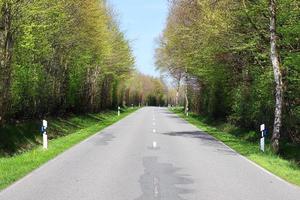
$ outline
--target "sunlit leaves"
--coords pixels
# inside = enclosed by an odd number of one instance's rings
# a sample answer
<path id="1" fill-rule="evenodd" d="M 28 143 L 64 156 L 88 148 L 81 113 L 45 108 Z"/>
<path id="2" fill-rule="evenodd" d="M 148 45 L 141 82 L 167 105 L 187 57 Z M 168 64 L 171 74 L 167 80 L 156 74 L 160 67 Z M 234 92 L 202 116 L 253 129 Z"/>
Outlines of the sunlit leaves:
<path id="1" fill-rule="evenodd" d="M 267 123 L 270 130 L 273 124 L 274 98 L 274 79 L 270 59 L 269 18 L 268 1 L 262 0 L 253 1 L 247 0 L 238 1 L 226 0 L 217 1 L 203 0 L 173 0 L 170 5 L 170 10 L 166 26 L 161 36 L 156 54 L 157 66 L 163 73 L 167 73 L 177 80 L 178 74 L 187 71 L 188 75 L 193 81 L 189 81 L 189 93 L 192 109 L 214 118 L 222 118 L 245 128 L 255 128 L 262 122 Z M 278 16 L 277 20 L 279 47 L 284 74 L 285 94 L 284 122 L 283 131 L 292 133 L 294 141 L 300 141 L 299 127 L 296 122 L 300 117 L 297 111 L 299 103 L 299 79 L 300 63 L 299 59 L 300 39 L 299 19 L 300 7 L 299 0 L 278 0 Z"/>

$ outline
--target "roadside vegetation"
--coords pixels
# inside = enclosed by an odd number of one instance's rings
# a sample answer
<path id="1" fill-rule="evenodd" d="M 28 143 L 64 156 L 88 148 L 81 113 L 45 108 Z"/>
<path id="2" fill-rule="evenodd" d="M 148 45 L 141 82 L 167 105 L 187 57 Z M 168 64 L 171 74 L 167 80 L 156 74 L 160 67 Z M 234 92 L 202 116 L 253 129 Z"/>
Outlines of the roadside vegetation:
<path id="1" fill-rule="evenodd" d="M 52 127 L 48 131 L 51 139 L 65 135 L 76 127 L 89 126 L 91 117 L 81 118 L 87 113 L 98 113 L 105 110 L 116 110 L 119 106 L 123 108 L 147 104 L 156 105 L 164 103 L 164 91 L 166 87 L 162 80 L 138 73 L 135 67 L 135 59 L 131 49 L 130 42 L 126 38 L 124 33 L 120 28 L 116 11 L 104 0 L 35 0 L 31 1 L 19 0 L 0 0 L 0 156 L 11 156 L 35 147 L 39 142 L 36 138 L 41 125 L 41 119 L 53 119 Z M 67 116 L 73 116 L 72 121 L 64 123 Z M 81 116 L 77 122 L 75 116 Z"/>
<path id="2" fill-rule="evenodd" d="M 35 0 L 31 1 L 19 0 L 0 0 L 0 125 L 11 124 L 30 119 L 39 119 L 50 116 L 62 116 L 70 113 L 79 114 L 102 111 L 108 109 L 115 109 L 119 106 L 127 106 L 143 104 L 149 99 L 148 95 L 152 93 L 156 100 L 162 98 L 155 93 L 157 87 L 164 86 L 160 79 L 140 74 L 135 68 L 135 59 L 131 50 L 130 41 L 126 39 L 124 32 L 120 28 L 116 11 L 104 0 Z M 139 77 L 147 81 L 148 85 L 144 86 Z M 150 87 L 145 95 L 143 87 Z M 157 85 L 155 89 L 152 85 Z"/>
<path id="3" fill-rule="evenodd" d="M 132 52 L 130 41 L 126 39 L 124 32 L 120 28 L 116 11 L 104 0 L 35 0 L 31 1 L 19 0 L 0 0 L 0 189 L 10 184 L 71 146 L 118 120 L 116 114 L 118 106 L 125 111 L 124 116 L 133 110 L 127 109 L 135 106 L 164 104 L 166 86 L 161 79 L 141 74 L 135 68 L 135 59 Z M 48 151 L 42 151 L 41 146 L 41 137 L 40 128 L 42 119 L 47 119 L 49 124 L 47 132 L 50 142 Z"/>
<path id="4" fill-rule="evenodd" d="M 197 124 L 244 155 L 253 160 L 272 172 L 295 184 L 299 184 L 300 106 L 300 14 L 300 0 L 259 0 L 255 1 L 245 0 L 240 1 L 224 0 L 217 1 L 205 0 L 173 0 L 169 2 L 170 8 L 165 29 L 159 38 L 155 56 L 157 69 L 174 80 L 174 87 L 169 89 L 162 79 L 141 74 L 135 68 L 135 61 L 130 42 L 120 27 L 116 11 L 104 0 L 0 0 L 0 188 L 6 186 L 69 147 L 107 125 L 117 120 L 111 112 L 104 114 L 88 114 L 112 110 L 116 111 L 118 107 L 124 108 L 141 105 L 161 106 L 169 104 L 177 106 L 184 105 L 186 113 L 190 111 L 197 114 L 187 119 Z M 50 126 L 48 132 L 51 141 L 49 145 L 56 148 L 44 153 L 40 148 L 40 136 L 38 132 L 42 119 L 48 119 Z M 256 143 L 259 137 L 256 131 L 261 124 L 266 124 L 269 135 L 266 154 L 259 153 Z M 215 128 L 205 123 L 210 121 Z M 67 141 L 66 146 L 60 144 Z M 40 153 L 45 156 L 36 157 Z M 205 119 L 196 116 L 206 116 Z"/>
<path id="5" fill-rule="evenodd" d="M 42 150 L 42 136 L 38 131 L 38 123 L 33 122 L 22 124 L 18 126 L 9 127 L 9 135 L 5 138 L 13 144 L 8 144 L 9 148 L 19 140 L 19 144 L 9 151 L 5 150 L 4 152 L 11 152 L 10 156 L 0 155 L 0 190 L 3 189 L 45 163 L 71 147 L 92 135 L 123 118 L 129 114 L 137 110 L 137 108 L 128 108 L 121 111 L 121 116 L 117 116 L 117 112 L 113 111 L 101 112 L 102 113 L 71 116 L 64 118 L 55 118 L 49 119 L 49 126 L 48 135 L 50 138 L 48 150 Z M 30 136 L 28 139 L 25 134 Z"/>
<path id="6" fill-rule="evenodd" d="M 289 182 L 300 186 L 300 165 L 299 167 L 300 157 L 299 146 L 290 147 L 289 145 L 282 147 L 286 153 L 285 155 L 278 155 L 273 152 L 270 145 L 270 137 L 267 138 L 266 150 L 264 153 L 260 151 L 259 146 L 260 131 L 249 131 L 243 130 L 227 123 L 221 122 L 217 122 L 194 113 L 190 113 L 188 118 L 184 112 L 184 108 L 174 108 L 170 110 L 177 114 L 182 118 L 196 126 L 201 130 L 211 135 L 224 143 L 242 155 L 246 157 L 264 168 L 270 172 L 276 175 Z"/>
<path id="7" fill-rule="evenodd" d="M 185 113 L 189 110 L 209 118 L 213 121 L 224 121 L 245 130 L 257 130 L 261 124 L 265 124 L 271 136 L 272 151 L 279 154 L 289 154 L 287 146 L 298 146 L 299 153 L 300 135 L 300 38 L 300 0 L 258 0 L 254 1 L 246 0 L 237 1 L 227 0 L 214 1 L 208 0 L 175 0 L 170 2 L 169 14 L 165 28 L 158 40 L 158 46 L 156 52 L 156 58 L 157 68 L 164 74 L 174 79 L 174 88 L 168 96 L 168 103 L 175 105 L 185 105 Z"/>

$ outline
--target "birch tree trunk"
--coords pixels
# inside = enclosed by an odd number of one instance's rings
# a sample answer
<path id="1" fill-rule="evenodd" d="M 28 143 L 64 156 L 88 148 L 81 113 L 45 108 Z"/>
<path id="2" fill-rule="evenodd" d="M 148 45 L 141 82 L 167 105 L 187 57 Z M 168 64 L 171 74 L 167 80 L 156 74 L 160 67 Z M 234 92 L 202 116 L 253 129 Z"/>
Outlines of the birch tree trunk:
<path id="1" fill-rule="evenodd" d="M 276 84 L 275 95 L 275 114 L 273 132 L 271 141 L 272 147 L 274 152 L 278 153 L 279 149 L 280 130 L 282 123 L 282 116 L 283 94 L 283 90 L 282 75 L 280 67 L 279 54 L 277 47 L 276 23 L 276 0 L 270 0 L 270 7 L 269 5 L 270 13 L 270 36 L 271 54 L 270 58 L 271 58 L 274 74 L 274 79 Z"/>
<path id="2" fill-rule="evenodd" d="M 11 82 L 11 75 L 12 71 L 11 67 L 12 57 L 13 39 L 12 34 L 12 12 L 10 3 L 9 3 L 5 1 L 2 4 L 0 12 L 0 124 L 1 124 L 6 114 L 7 114 L 9 97 Z"/>
<path id="3" fill-rule="evenodd" d="M 179 95 L 180 85 L 180 81 L 178 81 L 176 89 L 176 93 L 175 102 L 175 106 L 178 107 L 179 99 Z"/>
<path id="4" fill-rule="evenodd" d="M 188 92 L 188 78 L 186 75 L 186 81 L 185 96 L 185 114 L 188 115 L 189 107 Z"/>

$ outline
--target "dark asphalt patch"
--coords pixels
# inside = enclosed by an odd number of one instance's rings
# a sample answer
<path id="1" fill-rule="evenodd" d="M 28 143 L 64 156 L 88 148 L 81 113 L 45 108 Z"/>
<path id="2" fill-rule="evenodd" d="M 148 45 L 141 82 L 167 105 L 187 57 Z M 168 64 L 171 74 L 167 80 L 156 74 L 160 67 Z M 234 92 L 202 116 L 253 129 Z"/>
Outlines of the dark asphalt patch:
<path id="1" fill-rule="evenodd" d="M 191 189 L 191 185 L 195 182 L 187 174 L 181 174 L 177 173 L 182 169 L 174 167 L 172 164 L 166 163 L 159 163 L 157 157 L 145 157 L 143 160 L 144 169 L 144 173 L 139 180 L 143 194 L 138 198 L 134 200 L 152 200 L 165 199 L 180 200 L 184 200 L 180 195 L 186 194 L 193 193 L 194 189 Z"/>

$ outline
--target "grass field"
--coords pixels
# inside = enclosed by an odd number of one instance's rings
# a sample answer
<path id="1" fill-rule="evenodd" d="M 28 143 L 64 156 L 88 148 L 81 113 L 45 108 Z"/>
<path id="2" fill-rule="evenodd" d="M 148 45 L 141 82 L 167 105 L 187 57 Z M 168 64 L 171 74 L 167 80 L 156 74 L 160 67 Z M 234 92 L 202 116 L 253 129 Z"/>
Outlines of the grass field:
<path id="1" fill-rule="evenodd" d="M 268 144 L 266 146 L 266 152 L 264 153 L 259 150 L 259 140 L 255 141 L 254 142 L 255 138 L 259 138 L 259 133 L 250 132 L 244 135 L 244 137 L 237 136 L 236 134 L 224 131 L 224 128 L 217 128 L 214 126 L 207 124 L 205 118 L 199 116 L 195 114 L 191 114 L 187 117 L 183 112 L 182 109 L 172 109 L 173 112 L 177 114 L 182 118 L 201 129 L 202 131 L 206 132 L 224 143 L 242 155 L 253 161 L 267 170 L 276 175 L 287 181 L 296 185 L 300 186 L 300 168 L 294 160 L 288 160 L 281 157 L 272 153 Z M 300 152 L 300 149 L 296 150 Z"/>
<path id="2" fill-rule="evenodd" d="M 24 176 L 61 153 L 83 140 L 96 133 L 106 127 L 116 122 L 136 110 L 137 109 L 126 109 L 118 118 L 116 112 L 107 112 L 96 114 L 92 114 L 80 116 L 75 116 L 62 119 L 63 118 L 49 119 L 49 136 L 53 138 L 49 142 L 49 150 L 42 150 L 40 139 L 41 137 L 37 130 L 37 134 L 27 134 L 32 137 L 27 138 L 27 142 L 22 145 L 15 145 L 22 148 L 12 155 L 0 157 L 0 190 L 6 187 Z M 35 127 L 33 122 L 30 122 L 31 125 L 26 124 L 21 126 L 21 128 L 6 127 L 6 129 L 13 133 L 21 131 L 18 129 L 32 131 L 36 130 L 27 128 L 29 127 Z M 25 133 L 22 137 L 26 140 Z M 24 150 L 26 146 L 27 150 Z"/>

